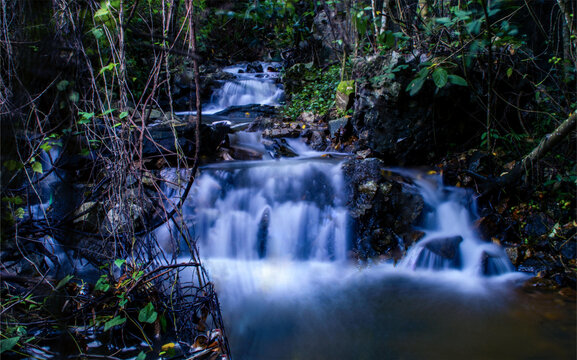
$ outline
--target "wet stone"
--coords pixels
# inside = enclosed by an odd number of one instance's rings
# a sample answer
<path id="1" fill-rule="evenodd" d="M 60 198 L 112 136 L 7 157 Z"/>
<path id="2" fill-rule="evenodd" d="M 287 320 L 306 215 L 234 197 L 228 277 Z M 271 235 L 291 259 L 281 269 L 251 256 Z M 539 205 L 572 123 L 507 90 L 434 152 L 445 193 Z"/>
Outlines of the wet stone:
<path id="1" fill-rule="evenodd" d="M 431 268 L 436 270 L 440 270 L 446 268 L 460 269 L 462 265 L 462 261 L 459 247 L 463 239 L 461 236 L 455 236 L 446 238 L 432 239 L 426 243 L 417 260 L 416 265 L 419 268 Z"/>

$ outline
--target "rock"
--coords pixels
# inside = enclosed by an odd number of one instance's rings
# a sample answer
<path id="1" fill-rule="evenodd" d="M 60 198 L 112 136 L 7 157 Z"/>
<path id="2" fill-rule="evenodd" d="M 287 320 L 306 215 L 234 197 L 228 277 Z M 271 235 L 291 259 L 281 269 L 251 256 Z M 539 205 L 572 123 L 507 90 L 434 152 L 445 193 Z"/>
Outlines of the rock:
<path id="1" fill-rule="evenodd" d="M 248 132 L 252 132 L 261 131 L 269 128 L 273 128 L 277 121 L 278 120 L 273 117 L 265 116 L 259 116 L 256 118 L 250 123 L 246 130 Z"/>
<path id="2" fill-rule="evenodd" d="M 371 238 L 371 247 L 375 250 L 380 254 L 382 254 L 386 257 L 392 257 L 392 254 L 389 253 L 393 248 L 397 246 L 398 242 L 397 243 L 396 235 L 389 229 L 378 228 L 372 231 Z"/>
<path id="3" fill-rule="evenodd" d="M 335 138 L 338 134 L 339 131 L 344 131 L 344 129 L 348 126 L 349 122 L 349 118 L 345 117 L 329 121 L 328 124 L 330 134 L 332 138 Z"/>
<path id="4" fill-rule="evenodd" d="M 111 206 L 106 213 L 103 226 L 102 225 L 103 230 L 110 234 L 115 234 L 124 232 L 130 229 L 140 229 L 146 225 L 147 220 L 152 214 L 154 207 L 152 203 L 146 195 L 137 189 L 130 189 L 125 192 L 123 203 L 111 204 Z"/>
<path id="5" fill-rule="evenodd" d="M 577 255 L 577 241 L 575 237 L 573 237 L 562 243 L 560 248 L 560 252 L 563 257 L 565 261 L 569 261 L 573 260 L 574 261 Z"/>
<path id="6" fill-rule="evenodd" d="M 370 149 L 390 165 L 420 165 L 443 156 L 455 139 L 472 138 L 480 127 L 470 122 L 464 122 L 463 118 L 470 118 L 469 109 L 477 109 L 468 92 L 459 87 L 449 86 L 440 91 L 436 89 L 432 81 L 427 81 L 418 94 L 411 96 L 404 90 L 415 76 L 409 69 L 417 66 L 417 62 L 408 65 L 403 58 L 393 52 L 383 56 L 377 56 L 357 59 L 355 63 L 356 92 L 352 119 L 353 137 L 358 138 L 356 151 Z"/>
<path id="7" fill-rule="evenodd" d="M 509 264 L 506 263 L 507 259 L 497 254 L 492 254 L 486 251 L 484 251 L 481 256 L 481 270 L 483 275 L 487 276 L 491 276 L 500 275 L 504 273 L 509 272 L 510 269 Z"/>
<path id="8" fill-rule="evenodd" d="M 232 121 L 236 119 L 252 120 L 262 116 L 269 117 L 276 116 L 278 113 L 278 107 L 269 105 L 250 104 L 250 105 L 231 106 L 213 115 L 217 117 L 226 118 Z"/>
<path id="9" fill-rule="evenodd" d="M 483 240 L 490 241 L 494 236 L 496 234 L 500 233 L 503 226 L 500 214 L 490 214 L 480 218 L 476 221 L 474 225 L 477 229 Z"/>
<path id="10" fill-rule="evenodd" d="M 526 219 L 526 224 L 522 231 L 528 236 L 531 237 L 540 237 L 548 234 L 550 230 L 554 225 L 554 221 L 551 220 L 548 216 L 543 213 L 530 214 Z"/>
<path id="11" fill-rule="evenodd" d="M 195 125 L 190 123 L 183 123 L 176 125 L 158 125 L 147 128 L 149 136 L 144 136 L 142 152 L 143 157 L 148 166 L 154 167 L 155 162 L 146 159 L 158 159 L 160 156 L 173 165 L 178 158 L 176 154 L 182 154 L 186 157 L 191 158 L 195 151 Z M 225 124 L 220 124 L 213 126 L 202 124 L 200 126 L 200 138 L 202 139 L 200 151 L 200 155 L 205 156 L 214 156 L 218 147 L 225 139 L 231 129 Z M 139 132 L 134 132 L 135 137 L 139 136 Z"/>
<path id="12" fill-rule="evenodd" d="M 177 111 L 184 111 L 195 107 L 196 90 L 193 71 L 186 69 L 174 75 L 174 85 L 172 88 L 172 104 Z M 201 97 L 202 102 L 208 102 L 215 90 L 221 88 L 224 81 L 232 80 L 237 77 L 233 74 L 229 73 L 215 67 L 210 67 L 202 66 L 200 79 Z M 158 101 L 165 105 L 169 105 L 169 99 L 161 99 Z"/>
<path id="13" fill-rule="evenodd" d="M 297 128 L 293 129 L 287 128 L 282 128 L 278 129 L 267 129 L 263 131 L 263 137 L 268 138 L 281 138 L 285 137 L 290 138 L 295 138 L 300 136 L 300 130 Z"/>
<path id="14" fill-rule="evenodd" d="M 413 245 L 423 238 L 425 234 L 423 231 L 418 230 L 414 230 L 408 232 L 404 234 L 403 239 L 404 244 L 407 249 Z"/>
<path id="15" fill-rule="evenodd" d="M 311 112 L 303 112 L 298 116 L 296 120 L 301 122 L 310 123 L 316 122 L 319 120 L 318 116 Z"/>
<path id="16" fill-rule="evenodd" d="M 345 112 L 351 108 L 353 104 L 355 92 L 355 84 L 354 80 L 349 80 L 347 81 L 342 81 L 337 87 L 336 95 L 335 100 L 335 107 L 342 112 Z"/>
<path id="17" fill-rule="evenodd" d="M 301 133 L 301 137 L 310 148 L 317 151 L 324 151 L 330 146 L 330 142 L 326 135 L 325 136 L 326 130 L 323 126 L 319 129 L 315 129 L 315 130 L 308 128 Z"/>
<path id="18" fill-rule="evenodd" d="M 249 73 L 263 73 L 264 71 L 262 64 L 259 62 L 253 62 L 249 64 L 248 64 L 246 68 L 246 72 Z"/>
<path id="19" fill-rule="evenodd" d="M 273 138 L 272 140 L 264 143 L 265 147 L 269 152 L 273 158 L 290 157 L 295 157 L 299 155 L 296 152 L 287 142 L 284 138 Z"/>
<path id="20" fill-rule="evenodd" d="M 462 262 L 460 250 L 460 244 L 464 239 L 460 236 L 434 239 L 427 241 L 422 252 L 420 253 L 416 263 L 417 267 L 440 269 L 447 268 L 460 269 L 462 265 Z M 430 259 L 428 255 L 429 252 L 437 256 Z"/>
<path id="21" fill-rule="evenodd" d="M 520 264 L 517 268 L 517 270 L 523 272 L 527 272 L 536 274 L 540 272 L 544 272 L 550 269 L 551 265 L 544 261 L 536 257 L 529 257 Z"/>
<path id="22" fill-rule="evenodd" d="M 262 213 L 258 228 L 257 237 L 257 252 L 260 258 L 266 257 L 267 251 L 268 234 L 268 230 L 270 222 L 270 208 L 267 207 Z"/>
<path id="23" fill-rule="evenodd" d="M 376 183 L 372 180 L 362 184 L 358 187 L 358 191 L 363 194 L 365 194 L 373 198 L 376 193 L 378 189 Z"/>
<path id="24" fill-rule="evenodd" d="M 321 63 L 322 63 L 332 60 L 338 60 L 344 50 L 344 43 L 342 40 L 348 38 L 348 34 L 343 33 L 347 27 L 346 24 L 347 20 L 344 16 L 340 16 L 338 11 L 332 12 L 334 11 L 329 12 L 330 21 L 327 12 L 321 11 L 316 14 L 316 15 L 313 21 L 313 41 L 316 43 L 315 50 L 316 55 Z"/>
<path id="25" fill-rule="evenodd" d="M 404 239 L 410 239 L 413 231 L 412 227 L 421 214 L 424 204 L 422 197 L 417 194 L 406 191 L 401 183 L 389 178 L 385 177 L 384 163 L 376 158 L 347 160 L 343 165 L 343 171 L 345 175 L 345 186 L 347 193 L 347 206 L 353 220 L 355 233 L 354 238 L 358 239 L 357 248 L 358 256 L 362 259 L 379 256 L 383 256 L 387 258 L 396 258 L 396 251 L 403 251 L 401 247 L 406 248 Z"/>
<path id="26" fill-rule="evenodd" d="M 97 202 L 85 202 L 76 210 L 73 222 L 77 228 L 84 231 L 93 232 L 98 232 L 103 221 L 105 217 L 104 209 L 101 203 Z"/>
<path id="27" fill-rule="evenodd" d="M 521 259 L 521 254 L 518 247 L 514 246 L 510 246 L 512 247 L 507 247 L 506 246 L 505 251 L 510 260 L 513 265 L 517 266 Z"/>

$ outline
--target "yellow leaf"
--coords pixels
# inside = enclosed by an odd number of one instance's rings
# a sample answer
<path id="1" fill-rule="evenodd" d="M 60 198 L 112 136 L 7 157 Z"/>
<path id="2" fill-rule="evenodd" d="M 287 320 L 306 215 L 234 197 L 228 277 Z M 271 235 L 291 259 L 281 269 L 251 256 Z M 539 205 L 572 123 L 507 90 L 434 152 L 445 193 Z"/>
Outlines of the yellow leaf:
<path id="1" fill-rule="evenodd" d="M 172 343 L 169 343 L 162 345 L 161 350 L 162 351 L 166 352 L 172 349 L 174 349 L 175 345 L 175 344 L 171 342 Z"/>

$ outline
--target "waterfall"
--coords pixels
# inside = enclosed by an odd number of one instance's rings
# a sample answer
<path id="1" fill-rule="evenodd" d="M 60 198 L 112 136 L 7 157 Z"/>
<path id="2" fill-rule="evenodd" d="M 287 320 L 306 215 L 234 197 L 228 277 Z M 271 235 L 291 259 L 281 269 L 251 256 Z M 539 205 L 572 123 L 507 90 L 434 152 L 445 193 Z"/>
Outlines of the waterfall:
<path id="1" fill-rule="evenodd" d="M 282 84 L 278 83 L 279 73 L 277 69 L 278 64 L 262 62 L 251 64 L 246 63 L 223 68 L 223 71 L 235 75 L 236 79 L 224 81 L 222 87 L 216 90 L 212 95 L 209 103 L 203 106 L 203 114 L 214 114 L 233 106 L 244 106 L 254 104 L 276 106 L 280 105 L 284 97 L 284 90 Z"/>
<path id="2" fill-rule="evenodd" d="M 470 322 L 487 336 L 497 339 L 500 327 L 515 328 L 511 321 L 484 323 L 491 305 L 504 302 L 500 297 L 509 286 L 500 286 L 516 279 L 509 274 L 511 267 L 499 246 L 480 241 L 471 226 L 476 210 L 470 194 L 461 189 L 442 186 L 440 178 L 422 178 L 412 173 L 413 183 L 405 190 L 419 192 L 424 198 L 428 209 L 422 225 L 425 237 L 408 251 L 407 258 L 399 264 L 381 263 L 364 266 L 349 257 L 355 234 L 348 214 L 341 161 L 316 155 L 292 140 L 290 145 L 300 156 L 275 160 L 224 162 L 203 167 L 185 204 L 183 216 L 193 229 L 200 253 L 219 294 L 223 315 L 234 357 L 256 359 L 289 359 L 298 358 L 337 359 L 390 357 L 429 358 L 430 351 L 443 351 L 443 332 L 456 332 L 448 338 L 456 338 L 460 353 L 445 358 L 459 359 L 475 341 L 461 336 Z M 406 337 L 415 336 L 412 324 L 419 324 L 432 340 L 404 347 Z M 240 133 L 236 142 L 257 149 L 260 137 Z M 526 339 L 518 335 L 512 342 L 519 349 Z M 484 355 L 494 359 L 495 352 L 490 349 Z M 435 244 L 436 239 L 446 239 L 446 244 Z"/>
<path id="3" fill-rule="evenodd" d="M 197 180 L 186 209 L 194 217 L 195 231 L 203 257 L 211 258 L 239 259 L 248 261 L 260 259 L 281 259 L 303 261 L 346 261 L 348 248 L 347 212 L 343 202 L 343 181 L 339 166 L 329 162 L 293 160 L 236 163 L 237 168 L 229 170 L 206 168 Z"/>
<path id="4" fill-rule="evenodd" d="M 264 160 L 223 162 L 203 166 L 184 205 L 181 221 L 186 221 L 193 232 L 202 258 L 218 291 L 233 357 L 243 359 L 285 359 L 422 358 L 441 357 L 445 359 L 480 358 L 497 358 L 511 347 L 518 358 L 528 357 L 527 339 L 540 340 L 547 334 L 524 336 L 523 325 L 506 316 L 508 309 L 496 307 L 511 296 L 508 284 L 522 276 L 515 272 L 503 250 L 497 245 L 482 241 L 473 228 L 477 208 L 471 193 L 463 189 L 443 186 L 440 176 L 425 176 L 405 170 L 392 170 L 412 179 L 404 190 L 420 193 L 427 207 L 419 228 L 426 235 L 408 250 L 401 263 L 383 262 L 360 263 L 350 257 L 355 240 L 354 225 L 348 213 L 340 156 L 315 153 L 297 140 L 283 140 L 295 157 L 278 159 L 269 153 L 274 147 L 258 134 L 238 132 L 230 136 L 230 146 L 261 154 Z M 211 100 L 212 110 L 236 104 L 253 102 L 274 104 L 279 100 L 273 74 L 251 70 L 248 63 L 224 69 L 238 76 L 216 92 Z M 181 183 L 182 173 L 166 170 L 162 176 L 176 184 Z M 165 225 L 155 231 L 159 242 L 175 233 Z M 167 185 L 167 196 L 178 200 L 182 192 Z M 497 343 L 507 336 L 506 346 L 484 346 Z"/>
<path id="5" fill-rule="evenodd" d="M 482 241 L 474 231 L 471 216 L 476 214 L 476 205 L 471 193 L 465 189 L 443 186 L 441 177 L 437 176 L 428 179 L 421 177 L 415 178 L 416 190 L 421 193 L 429 211 L 427 212 L 425 222 L 422 226 L 425 236 L 414 246 L 410 250 L 401 263 L 399 267 L 415 270 L 430 270 L 434 271 L 449 270 L 460 271 L 470 277 L 500 275 L 512 272 L 514 269 L 503 249 L 495 244 Z"/>
<path id="6" fill-rule="evenodd" d="M 225 82 L 222 88 L 217 90 L 213 95 L 209 104 L 207 104 L 205 112 L 208 114 L 217 112 L 225 109 L 231 106 L 238 106 L 254 104 L 259 104 L 276 106 L 280 105 L 280 101 L 283 95 L 283 91 L 274 80 L 253 78 L 251 79 L 241 79 L 243 78 Z"/>
<path id="7" fill-rule="evenodd" d="M 250 162 L 236 162 L 205 167 L 197 181 L 184 210 L 194 227 L 202 255 L 210 259 L 234 259 L 244 261 L 282 259 L 293 261 L 345 262 L 352 243 L 343 184 L 343 176 L 338 162 L 300 157 L 299 158 Z M 513 267 L 502 248 L 498 245 L 481 240 L 473 229 L 472 217 L 476 216 L 476 206 L 471 194 L 464 189 L 443 186 L 440 176 L 426 178 L 415 176 L 413 186 L 406 191 L 418 191 L 423 197 L 426 207 L 424 222 L 420 227 L 426 235 L 411 248 L 398 266 L 399 270 L 424 271 L 448 271 L 459 272 L 468 277 L 478 277 L 500 275 L 512 272 Z M 239 136 L 246 143 L 261 140 L 258 136 L 249 137 L 240 132 Z"/>

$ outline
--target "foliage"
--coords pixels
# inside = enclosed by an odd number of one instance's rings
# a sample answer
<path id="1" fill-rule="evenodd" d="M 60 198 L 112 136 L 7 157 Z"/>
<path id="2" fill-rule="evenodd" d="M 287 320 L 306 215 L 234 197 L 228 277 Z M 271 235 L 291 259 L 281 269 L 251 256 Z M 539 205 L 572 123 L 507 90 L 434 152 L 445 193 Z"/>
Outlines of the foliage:
<path id="1" fill-rule="evenodd" d="M 204 326 L 214 326 L 220 320 L 216 298 L 199 263 L 176 264 L 177 258 L 167 259 L 162 256 L 159 244 L 147 237 L 147 233 L 181 211 L 177 203 L 168 212 L 163 201 L 158 201 L 150 211 L 159 216 L 133 217 L 135 209 L 142 210 L 151 195 L 163 200 L 162 190 L 144 184 L 144 175 L 149 174 L 141 151 L 149 113 L 163 101 L 171 107 L 172 73 L 175 62 L 187 66 L 199 57 L 189 49 L 195 21 L 205 1 L 114 0 L 93 2 L 2 1 L 0 99 L 0 119 L 2 127 L 2 242 L 3 274 L 1 293 L 1 345 L 3 351 L 29 357 L 44 344 L 50 334 L 59 333 L 77 344 L 66 352 L 85 353 L 83 338 L 88 332 L 97 333 L 108 343 L 123 345 L 133 340 L 137 344 L 180 326 L 184 328 L 176 336 L 191 342 L 200 331 L 188 315 L 200 305 L 174 293 L 185 291 L 193 297 L 202 295 L 202 305 L 210 308 L 211 319 Z M 74 273 L 54 279 L 66 265 L 73 248 L 75 258 L 90 263 L 90 281 Z M 196 156 L 185 155 L 177 151 L 174 155 L 178 166 L 198 167 Z M 93 208 L 99 213 L 93 229 L 84 226 Z M 196 277 L 187 280 L 179 276 L 180 270 L 191 266 Z M 113 220 L 105 215 L 118 213 L 123 226 L 105 226 Z M 188 229 L 180 228 L 179 238 L 189 238 Z M 59 258 L 54 247 L 62 247 L 67 256 Z M 190 240 L 189 256 L 196 257 L 196 251 Z M 54 189 L 44 180 L 56 178 Z M 85 248 L 81 243 L 98 246 L 98 250 Z M 67 189 L 68 184 L 79 191 Z"/>
<path id="2" fill-rule="evenodd" d="M 45 331 L 37 324 L 48 323 L 52 327 L 51 331 L 72 334 L 76 333 L 79 326 L 89 327 L 95 336 L 111 346 L 126 346 L 123 342 L 113 340 L 119 330 L 126 335 L 124 341 L 130 341 L 142 349 L 142 341 L 149 345 L 141 350 L 147 352 L 152 352 L 152 337 L 163 335 L 167 330 L 167 320 L 163 305 L 159 303 L 159 297 L 152 283 L 154 279 L 153 273 L 143 273 L 144 265 L 131 264 L 122 259 L 118 259 L 113 267 L 108 267 L 111 273 L 102 275 L 95 284 L 89 284 L 70 274 L 59 281 L 58 285 L 42 294 L 32 293 L 26 296 L 16 295 L 6 288 L 2 288 L 2 301 L 0 302 L 2 339 L 0 339 L 0 353 L 13 351 L 21 355 L 33 354 L 36 349 L 46 344 Z M 79 344 L 82 340 L 80 335 L 77 339 L 70 339 L 71 343 Z M 43 321 L 36 322 L 36 318 Z"/>
<path id="3" fill-rule="evenodd" d="M 340 66 L 336 65 L 331 66 L 325 72 L 315 67 L 311 62 L 307 64 L 298 64 L 294 66 L 286 71 L 285 77 L 297 77 L 296 81 L 297 85 L 292 88 L 287 104 L 283 108 L 283 114 L 288 117 L 294 119 L 304 112 L 311 112 L 317 115 L 323 116 L 334 106 L 335 96 L 337 88 L 340 83 Z"/>
<path id="4" fill-rule="evenodd" d="M 431 78 L 436 86 L 437 90 L 443 88 L 448 84 L 463 86 L 467 86 L 467 81 L 459 75 L 450 74 L 446 68 L 438 64 L 433 64 L 429 62 L 420 63 L 421 69 L 417 73 L 416 77 L 407 85 L 406 90 L 412 96 L 418 93 L 427 79 Z"/>

